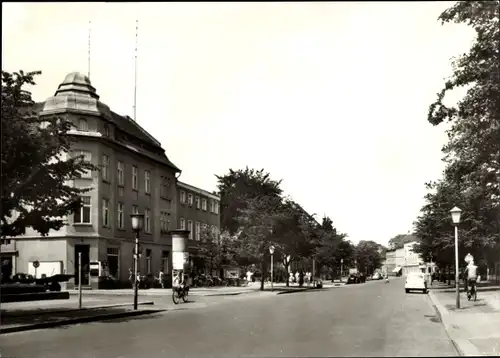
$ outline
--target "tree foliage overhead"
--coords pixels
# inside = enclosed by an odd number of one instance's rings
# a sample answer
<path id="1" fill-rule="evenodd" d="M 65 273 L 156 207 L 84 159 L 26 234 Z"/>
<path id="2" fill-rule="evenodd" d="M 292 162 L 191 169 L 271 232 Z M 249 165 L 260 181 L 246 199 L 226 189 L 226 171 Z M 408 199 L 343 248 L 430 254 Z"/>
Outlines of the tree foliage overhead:
<path id="1" fill-rule="evenodd" d="M 500 248 L 500 51 L 499 1 L 460 1 L 442 13 L 439 18 L 443 23 L 452 22 L 465 24 L 472 27 L 476 33 L 476 38 L 469 52 L 459 57 L 452 63 L 453 74 L 429 109 L 428 121 L 436 126 L 444 121 L 451 121 L 452 125 L 448 132 L 449 142 L 443 148 L 446 167 L 442 180 L 426 185 L 431 192 L 426 197 L 426 204 L 415 224 L 417 234 L 422 240 L 417 250 L 426 258 L 431 256 L 436 257 L 444 263 L 450 263 L 453 240 L 453 229 L 449 212 L 452 207 L 457 206 L 463 210 L 459 236 L 461 251 L 460 256 L 464 256 L 466 251 L 491 261 Z M 443 101 L 447 93 L 459 87 L 468 87 L 465 96 L 454 106 L 445 106 Z"/>
<path id="2" fill-rule="evenodd" d="M 2 71 L 2 99 L 1 106 L 2 138 L 1 169 L 2 187 L 2 237 L 23 235 L 28 226 L 45 236 L 51 229 L 58 230 L 65 224 L 64 217 L 72 213 L 80 207 L 80 195 L 88 190 L 75 188 L 68 184 L 69 180 L 79 177 L 88 170 L 97 169 L 90 164 L 84 162 L 82 157 L 68 158 L 67 155 L 71 148 L 72 138 L 66 133 L 73 127 L 70 122 L 61 117 L 43 118 L 45 126 L 41 126 L 42 121 L 33 110 L 34 102 L 29 91 L 24 87 L 35 85 L 34 77 L 42 72 L 33 72 L 25 73 L 21 71 L 13 73 Z"/>
<path id="3" fill-rule="evenodd" d="M 381 267 L 383 259 L 382 255 L 379 251 L 382 249 L 381 245 L 373 241 L 365 241 L 361 240 L 356 246 L 355 251 L 355 257 L 359 271 L 364 273 L 371 274 L 377 269 Z"/>
<path id="4" fill-rule="evenodd" d="M 399 249 L 404 247 L 404 244 L 415 241 L 418 241 L 418 237 L 408 234 L 399 234 L 389 240 L 389 248 L 392 250 Z"/>
<path id="5" fill-rule="evenodd" d="M 258 170 L 246 168 L 243 170 L 234 170 L 230 169 L 228 174 L 221 176 L 216 175 L 218 182 L 218 190 L 221 197 L 221 208 L 220 212 L 221 218 L 221 228 L 228 231 L 233 235 L 239 230 L 239 223 L 237 219 L 240 210 L 244 210 L 247 206 L 247 201 L 263 195 L 267 195 L 275 197 L 280 197 L 282 193 L 280 186 L 281 181 L 275 181 L 270 178 L 270 174 L 265 172 L 264 169 Z"/>

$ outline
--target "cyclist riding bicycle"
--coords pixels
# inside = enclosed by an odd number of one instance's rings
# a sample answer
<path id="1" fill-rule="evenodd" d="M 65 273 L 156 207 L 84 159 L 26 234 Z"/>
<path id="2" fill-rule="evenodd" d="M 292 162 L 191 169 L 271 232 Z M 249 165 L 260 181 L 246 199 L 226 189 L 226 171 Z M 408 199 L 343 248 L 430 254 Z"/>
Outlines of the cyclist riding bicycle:
<path id="1" fill-rule="evenodd" d="M 467 273 L 467 283 L 466 287 L 467 293 L 472 292 L 473 288 L 475 292 L 476 287 L 477 277 L 477 266 L 475 265 L 473 260 L 471 260 L 466 268 L 465 272 Z M 469 292 L 469 285 L 471 289 Z"/>
<path id="2" fill-rule="evenodd" d="M 186 283 L 186 279 L 183 270 L 180 270 L 175 277 L 173 283 L 173 285 L 176 289 L 185 291 L 187 285 Z"/>

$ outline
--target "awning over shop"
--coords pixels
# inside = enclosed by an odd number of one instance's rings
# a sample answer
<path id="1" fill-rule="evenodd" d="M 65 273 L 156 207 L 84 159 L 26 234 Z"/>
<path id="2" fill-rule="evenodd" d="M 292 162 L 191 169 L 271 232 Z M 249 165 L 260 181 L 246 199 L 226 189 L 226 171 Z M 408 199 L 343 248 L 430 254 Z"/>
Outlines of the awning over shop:
<path id="1" fill-rule="evenodd" d="M 396 273 L 400 271 L 401 271 L 402 268 L 401 267 L 397 267 L 393 269 L 392 273 Z"/>

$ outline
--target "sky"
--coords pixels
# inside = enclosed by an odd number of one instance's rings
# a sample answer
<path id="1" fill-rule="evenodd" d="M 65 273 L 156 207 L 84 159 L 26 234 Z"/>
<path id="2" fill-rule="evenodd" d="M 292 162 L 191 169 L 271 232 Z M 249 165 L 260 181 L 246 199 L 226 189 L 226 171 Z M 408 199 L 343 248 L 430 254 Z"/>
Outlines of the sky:
<path id="1" fill-rule="evenodd" d="M 90 20 L 90 79 L 102 101 L 117 113 L 133 116 L 136 19 L 138 23 L 137 100 L 137 122 L 160 141 L 169 159 L 182 169 L 180 180 L 211 191 L 216 189 L 216 174 L 226 174 L 230 169 L 263 168 L 275 179 L 281 179 L 284 192 L 313 214 L 330 216 L 339 231 L 347 233 L 351 241 L 373 240 L 385 245 L 391 237 L 409 232 L 424 202 L 425 182 L 439 178 L 443 169 L 441 148 L 446 142 L 445 126 L 433 127 L 427 120 L 428 108 L 452 72 L 451 58 L 468 51 L 474 37 L 472 30 L 464 25 L 442 24 L 436 19 L 452 2 L 318 2 L 200 3 L 42 3 L 2 3 L 2 71 L 41 70 L 32 91 L 34 100 L 42 101 L 51 96 L 68 73 L 76 71 L 88 74 L 89 24 Z M 446 101 L 455 102 L 463 94 L 455 93 Z"/>

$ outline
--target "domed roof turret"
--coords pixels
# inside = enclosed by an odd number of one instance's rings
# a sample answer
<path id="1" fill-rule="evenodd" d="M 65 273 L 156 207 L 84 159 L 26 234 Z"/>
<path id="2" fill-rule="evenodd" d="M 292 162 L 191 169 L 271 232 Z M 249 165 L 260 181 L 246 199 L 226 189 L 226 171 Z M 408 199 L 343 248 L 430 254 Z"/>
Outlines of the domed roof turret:
<path id="1" fill-rule="evenodd" d="M 95 88 L 92 86 L 89 78 L 81 73 L 77 72 L 67 74 L 64 80 L 59 86 L 53 97 L 50 97 L 45 103 L 43 110 L 40 115 L 56 113 L 60 113 L 68 111 L 101 116 L 111 120 L 111 113 L 109 107 L 101 102 Z"/>

